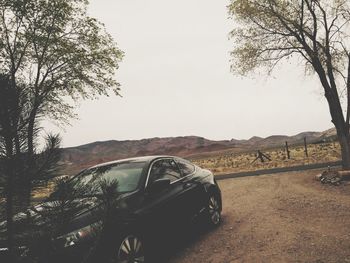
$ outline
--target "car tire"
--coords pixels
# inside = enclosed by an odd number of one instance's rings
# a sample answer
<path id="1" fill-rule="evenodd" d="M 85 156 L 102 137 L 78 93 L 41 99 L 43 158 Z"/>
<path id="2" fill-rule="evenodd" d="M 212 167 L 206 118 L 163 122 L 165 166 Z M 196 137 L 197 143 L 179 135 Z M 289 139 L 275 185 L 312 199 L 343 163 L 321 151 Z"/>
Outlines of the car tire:
<path id="1" fill-rule="evenodd" d="M 220 202 L 218 196 L 214 193 L 213 193 L 209 195 L 207 209 L 207 220 L 210 226 L 214 226 L 212 227 L 218 226 L 221 222 L 221 213 Z"/>
<path id="2" fill-rule="evenodd" d="M 143 238 L 136 234 L 131 233 L 127 235 L 124 235 L 120 242 L 118 242 L 116 259 L 115 263 L 126 263 L 130 262 L 141 263 L 146 263 L 146 253 L 145 244 Z"/>

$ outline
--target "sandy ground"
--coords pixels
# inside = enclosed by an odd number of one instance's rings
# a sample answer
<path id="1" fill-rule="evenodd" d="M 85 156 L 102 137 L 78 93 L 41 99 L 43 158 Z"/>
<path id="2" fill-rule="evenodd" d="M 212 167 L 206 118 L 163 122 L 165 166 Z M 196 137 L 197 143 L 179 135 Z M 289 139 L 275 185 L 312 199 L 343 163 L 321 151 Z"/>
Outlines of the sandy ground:
<path id="1" fill-rule="evenodd" d="M 230 179 L 219 182 L 223 197 L 223 222 L 218 228 L 208 231 L 201 231 L 198 235 L 194 235 L 171 253 L 170 257 L 162 262 L 177 263 L 187 263 L 208 262 L 213 263 L 244 262 L 312 262 L 316 263 L 345 262 L 350 262 L 350 183 L 339 186 L 333 186 L 323 185 L 314 180 L 314 175 L 320 171 L 310 171 Z"/>

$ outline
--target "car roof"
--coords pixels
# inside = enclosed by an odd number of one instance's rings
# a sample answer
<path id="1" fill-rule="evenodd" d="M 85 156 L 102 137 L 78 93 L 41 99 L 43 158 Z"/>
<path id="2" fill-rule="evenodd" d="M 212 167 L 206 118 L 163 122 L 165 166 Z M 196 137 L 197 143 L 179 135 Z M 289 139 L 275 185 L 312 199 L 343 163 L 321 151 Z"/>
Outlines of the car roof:
<path id="1" fill-rule="evenodd" d="M 125 162 L 150 162 L 156 159 L 163 158 L 175 158 L 175 156 L 161 155 L 155 155 L 151 156 L 144 156 L 129 158 L 117 160 L 107 162 L 98 164 L 88 168 L 89 169 L 115 164 Z"/>

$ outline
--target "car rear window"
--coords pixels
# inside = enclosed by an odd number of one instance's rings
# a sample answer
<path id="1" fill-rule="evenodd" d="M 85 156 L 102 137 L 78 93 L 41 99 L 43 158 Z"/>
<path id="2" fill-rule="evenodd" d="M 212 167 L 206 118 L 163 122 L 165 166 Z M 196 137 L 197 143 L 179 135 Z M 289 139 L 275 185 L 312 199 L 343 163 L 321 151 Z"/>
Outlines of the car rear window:
<path id="1" fill-rule="evenodd" d="M 195 170 L 195 166 L 189 162 L 184 160 L 179 159 L 178 158 L 177 163 L 184 177 L 185 176 L 186 176 L 193 173 Z"/>

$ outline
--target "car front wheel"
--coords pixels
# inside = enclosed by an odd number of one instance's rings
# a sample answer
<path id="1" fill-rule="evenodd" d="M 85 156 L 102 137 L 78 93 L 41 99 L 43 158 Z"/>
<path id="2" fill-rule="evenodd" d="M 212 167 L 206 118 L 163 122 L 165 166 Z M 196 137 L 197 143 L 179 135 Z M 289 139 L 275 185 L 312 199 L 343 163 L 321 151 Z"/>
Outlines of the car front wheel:
<path id="1" fill-rule="evenodd" d="M 118 249 L 117 259 L 117 263 L 141 263 L 146 262 L 145 259 L 145 250 L 143 240 L 139 237 L 135 235 L 131 234 L 126 236 L 125 237 L 121 242 Z"/>
<path id="2" fill-rule="evenodd" d="M 208 220 L 210 225 L 215 226 L 219 225 L 221 221 L 221 214 L 219 202 L 218 198 L 215 194 L 211 194 L 213 195 L 210 195 L 208 203 Z"/>

